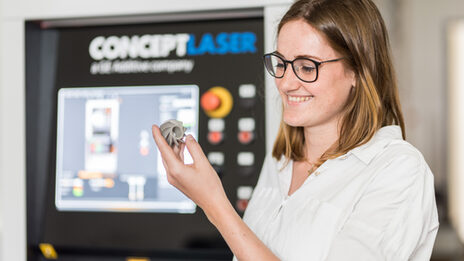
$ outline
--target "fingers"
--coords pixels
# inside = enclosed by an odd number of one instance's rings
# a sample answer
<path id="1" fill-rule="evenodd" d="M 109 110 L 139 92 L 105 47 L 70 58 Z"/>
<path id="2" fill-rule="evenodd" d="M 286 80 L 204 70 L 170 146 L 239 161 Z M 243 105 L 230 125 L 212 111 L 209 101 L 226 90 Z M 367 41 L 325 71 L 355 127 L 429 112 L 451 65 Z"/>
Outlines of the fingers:
<path id="1" fill-rule="evenodd" d="M 178 146 L 173 146 L 173 148 L 172 148 L 177 157 L 182 161 L 180 162 L 184 162 L 184 153 L 185 143 L 181 142 Z"/>
<path id="2" fill-rule="evenodd" d="M 180 146 L 180 155 L 179 153 L 182 162 L 184 162 L 184 157 L 185 143 L 181 143 Z"/>
<path id="3" fill-rule="evenodd" d="M 192 135 L 188 135 L 185 142 L 189 152 L 193 159 L 195 163 L 204 162 L 205 159 L 206 161 L 206 157 L 201 147 L 195 140 Z"/>
<path id="4" fill-rule="evenodd" d="M 172 149 L 177 156 L 179 156 L 180 150 L 180 143 L 179 146 L 172 146 Z"/>
<path id="5" fill-rule="evenodd" d="M 179 159 L 175 152 L 172 149 L 167 143 L 163 136 L 162 135 L 158 126 L 154 125 L 152 127 L 152 132 L 155 142 L 159 149 L 163 159 L 165 160 L 167 166 L 170 167 L 176 165 L 174 164 L 179 164 Z"/>
<path id="6" fill-rule="evenodd" d="M 166 171 L 167 171 L 167 165 L 164 159 L 162 157 L 161 160 L 162 158 L 162 163 Z"/>

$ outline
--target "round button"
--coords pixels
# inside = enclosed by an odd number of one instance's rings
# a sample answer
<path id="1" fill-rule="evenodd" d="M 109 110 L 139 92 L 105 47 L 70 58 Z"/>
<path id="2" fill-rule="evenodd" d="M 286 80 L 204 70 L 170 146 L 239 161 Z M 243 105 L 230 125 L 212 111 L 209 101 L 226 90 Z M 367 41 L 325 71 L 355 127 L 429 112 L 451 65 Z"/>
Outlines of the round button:
<path id="1" fill-rule="evenodd" d="M 248 205 L 249 201 L 249 200 L 242 199 L 238 199 L 236 203 L 237 210 L 241 212 L 244 212 L 246 209 Z"/>
<path id="2" fill-rule="evenodd" d="M 202 95 L 200 103 L 201 103 L 201 107 L 206 111 L 213 111 L 217 109 L 221 104 L 221 100 L 219 96 L 214 93 L 210 91 L 208 91 Z"/>
<path id="3" fill-rule="evenodd" d="M 223 136 L 222 132 L 209 132 L 207 136 L 208 141 L 212 144 L 215 145 L 219 144 L 223 140 Z"/>
<path id="4" fill-rule="evenodd" d="M 240 131 L 238 134 L 238 139 L 240 143 L 244 144 L 248 144 L 252 142 L 254 138 L 254 136 L 252 132 L 248 131 Z"/>
<path id="5" fill-rule="evenodd" d="M 229 114 L 233 107 L 233 98 L 231 93 L 226 88 L 219 86 L 210 88 L 207 92 L 205 92 L 202 96 L 200 103 L 206 115 L 212 118 L 225 118 Z"/>

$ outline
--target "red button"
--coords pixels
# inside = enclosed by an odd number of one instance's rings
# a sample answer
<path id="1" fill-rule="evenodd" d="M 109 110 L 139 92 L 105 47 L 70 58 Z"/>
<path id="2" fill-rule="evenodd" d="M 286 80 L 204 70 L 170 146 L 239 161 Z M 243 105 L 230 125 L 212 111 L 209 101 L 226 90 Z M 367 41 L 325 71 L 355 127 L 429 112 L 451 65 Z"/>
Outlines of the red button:
<path id="1" fill-rule="evenodd" d="M 210 91 L 208 91 L 202 95 L 200 103 L 201 103 L 201 107 L 206 111 L 211 111 L 215 110 L 221 105 L 221 101 L 218 95 L 217 95 Z"/>
<path id="2" fill-rule="evenodd" d="M 249 201 L 244 199 L 238 199 L 236 203 L 237 210 L 241 212 L 244 212 L 246 209 L 248 205 Z"/>
<path id="3" fill-rule="evenodd" d="M 238 140 L 243 144 L 248 144 L 252 141 L 253 141 L 254 136 L 253 132 L 245 131 L 240 131 L 238 135 Z"/>
<path id="4" fill-rule="evenodd" d="M 223 133 L 221 132 L 209 132 L 207 137 L 209 142 L 214 145 L 219 144 L 223 139 Z"/>
<path id="5" fill-rule="evenodd" d="M 143 156 L 147 156 L 149 154 L 149 150 L 148 147 L 140 147 L 140 154 Z"/>

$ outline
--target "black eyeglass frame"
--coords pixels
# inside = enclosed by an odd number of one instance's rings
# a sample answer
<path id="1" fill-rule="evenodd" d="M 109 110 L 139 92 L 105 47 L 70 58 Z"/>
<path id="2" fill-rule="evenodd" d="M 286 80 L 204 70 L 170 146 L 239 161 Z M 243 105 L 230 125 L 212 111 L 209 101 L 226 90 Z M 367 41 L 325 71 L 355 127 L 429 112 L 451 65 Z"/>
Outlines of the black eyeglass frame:
<path id="1" fill-rule="evenodd" d="M 263 55 L 263 60 L 265 67 L 269 74 L 275 78 L 279 79 L 284 77 L 287 68 L 287 64 L 291 64 L 292 69 L 294 73 L 297 77 L 300 80 L 307 83 L 311 83 L 317 81 L 319 72 L 319 68 L 322 64 L 326 63 L 339 61 L 345 58 L 345 57 L 338 58 L 329 60 L 321 61 L 320 62 L 309 58 L 301 57 L 295 58 L 294 60 L 290 61 L 285 59 L 279 55 L 273 52 L 274 53 L 268 53 Z M 308 60 L 314 63 L 316 67 L 316 76 L 314 80 L 312 81 L 303 80 L 298 74 L 295 69 L 294 64 L 295 60 Z M 284 62 L 284 68 L 283 75 L 279 77 L 274 74 L 270 71 L 266 65 L 266 57 L 268 57 L 269 56 L 274 56 L 280 59 Z"/>

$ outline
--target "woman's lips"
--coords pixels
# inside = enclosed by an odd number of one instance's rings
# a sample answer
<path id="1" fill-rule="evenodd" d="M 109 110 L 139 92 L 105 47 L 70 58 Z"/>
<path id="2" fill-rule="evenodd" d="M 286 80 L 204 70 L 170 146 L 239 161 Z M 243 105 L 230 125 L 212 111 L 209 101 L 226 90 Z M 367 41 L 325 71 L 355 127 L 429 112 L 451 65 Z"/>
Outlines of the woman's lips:
<path id="1" fill-rule="evenodd" d="M 313 98 L 314 96 L 311 95 L 307 96 L 294 96 L 288 95 L 287 98 L 289 104 L 297 104 L 306 102 Z"/>

